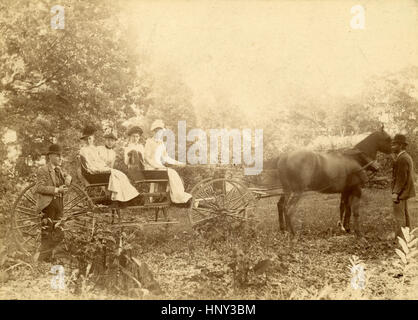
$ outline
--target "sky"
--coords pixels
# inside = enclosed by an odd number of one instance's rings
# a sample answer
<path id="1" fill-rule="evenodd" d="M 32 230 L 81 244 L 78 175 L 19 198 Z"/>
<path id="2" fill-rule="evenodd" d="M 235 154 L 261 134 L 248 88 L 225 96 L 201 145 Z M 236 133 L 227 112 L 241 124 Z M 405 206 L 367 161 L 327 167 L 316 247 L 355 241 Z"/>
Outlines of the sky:
<path id="1" fill-rule="evenodd" d="M 209 101 L 214 92 L 220 92 L 241 108 L 256 111 L 267 105 L 286 105 L 304 95 L 324 97 L 342 95 L 349 97 L 356 95 L 364 88 L 364 80 L 371 76 L 399 70 L 407 66 L 418 64 L 418 1 L 380 1 L 174 1 L 130 1 L 125 3 L 129 17 L 128 22 L 134 32 L 138 50 L 151 56 L 155 70 L 170 65 L 176 68 L 193 93 L 195 103 Z M 351 29 L 350 22 L 355 15 L 349 11 L 356 4 L 361 4 L 365 10 L 365 29 Z"/>

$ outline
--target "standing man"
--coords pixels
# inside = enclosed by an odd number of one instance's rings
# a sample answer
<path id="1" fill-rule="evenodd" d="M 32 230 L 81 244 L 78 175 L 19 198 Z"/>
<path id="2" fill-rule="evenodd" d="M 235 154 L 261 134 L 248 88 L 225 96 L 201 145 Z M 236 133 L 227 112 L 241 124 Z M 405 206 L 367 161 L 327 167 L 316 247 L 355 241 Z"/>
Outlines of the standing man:
<path id="1" fill-rule="evenodd" d="M 392 191 L 393 211 L 397 226 L 396 227 L 396 233 L 395 237 L 398 236 L 402 237 L 401 227 L 410 227 L 410 218 L 408 212 L 407 200 L 410 198 L 415 197 L 414 176 L 415 173 L 412 159 L 405 149 L 407 145 L 406 138 L 403 134 L 396 134 L 392 142 L 392 151 L 395 155 L 395 159 L 393 164 L 392 187 Z"/>
<path id="2" fill-rule="evenodd" d="M 62 171 L 61 167 L 62 161 L 62 149 L 60 145 L 56 144 L 52 144 L 49 148 L 47 155 L 47 164 L 39 168 L 37 175 L 37 182 L 36 191 L 38 195 L 37 204 L 37 212 L 42 214 L 41 231 L 41 243 L 39 261 L 51 262 L 52 250 L 63 240 L 64 234 L 61 226 L 56 227 L 55 225 L 59 219 L 63 216 L 63 194 L 67 191 L 72 179 L 71 176 Z"/>

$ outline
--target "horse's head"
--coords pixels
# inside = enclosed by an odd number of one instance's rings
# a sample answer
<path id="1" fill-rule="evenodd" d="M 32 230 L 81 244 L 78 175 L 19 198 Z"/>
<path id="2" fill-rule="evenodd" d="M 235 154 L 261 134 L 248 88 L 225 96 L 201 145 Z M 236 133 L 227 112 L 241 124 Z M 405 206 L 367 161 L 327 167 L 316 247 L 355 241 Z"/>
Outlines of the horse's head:
<path id="1" fill-rule="evenodd" d="M 391 140 L 392 140 L 389 134 L 385 131 L 384 130 L 384 126 L 382 123 L 382 126 L 380 130 L 375 133 L 376 137 L 377 146 L 377 150 L 381 152 L 386 154 L 390 154 L 391 152 Z"/>
<path id="2" fill-rule="evenodd" d="M 387 154 L 391 154 L 391 138 L 388 133 L 384 131 L 383 124 L 380 130 L 374 132 L 357 144 L 355 147 L 371 157 L 371 158 L 376 159 L 376 154 L 378 151 Z"/>

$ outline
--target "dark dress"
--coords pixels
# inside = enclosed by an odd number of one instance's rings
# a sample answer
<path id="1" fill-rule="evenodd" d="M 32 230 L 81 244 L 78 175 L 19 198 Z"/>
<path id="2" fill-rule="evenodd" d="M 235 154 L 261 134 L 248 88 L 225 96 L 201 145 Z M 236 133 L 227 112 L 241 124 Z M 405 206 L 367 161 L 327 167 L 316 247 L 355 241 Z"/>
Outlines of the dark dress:
<path id="1" fill-rule="evenodd" d="M 132 150 L 127 153 L 128 161 L 127 159 L 128 173 L 128 177 L 134 181 L 139 181 L 144 179 L 144 172 L 143 174 L 144 167 L 144 163 L 142 154 L 138 151 L 136 150 Z"/>

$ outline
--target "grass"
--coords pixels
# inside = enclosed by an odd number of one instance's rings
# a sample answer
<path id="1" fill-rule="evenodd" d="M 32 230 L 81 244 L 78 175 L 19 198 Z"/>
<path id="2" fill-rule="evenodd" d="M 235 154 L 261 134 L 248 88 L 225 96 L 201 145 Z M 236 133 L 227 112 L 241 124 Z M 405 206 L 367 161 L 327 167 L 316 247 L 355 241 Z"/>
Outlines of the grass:
<path id="1" fill-rule="evenodd" d="M 179 220 L 180 224 L 167 228 L 150 228 L 141 233 L 137 240 L 139 247 L 137 258 L 148 265 L 164 292 L 162 296 L 145 295 L 145 299 L 318 299 L 398 299 L 406 286 L 393 263 L 400 259 L 395 252 L 398 245 L 384 238 L 393 230 L 391 200 L 389 190 L 364 190 L 361 206 L 360 219 L 362 231 L 368 242 L 360 242 L 351 234 L 342 233 L 337 227 L 339 216 L 338 209 L 339 195 L 306 194 L 299 204 L 297 224 L 301 237 L 296 243 L 288 234 L 278 232 L 276 204 L 277 199 L 271 198 L 260 200 L 255 213 L 257 220 L 246 227 L 218 225 L 215 229 L 197 233 L 188 226 L 186 209 L 170 209 L 172 217 Z M 11 279 L 0 288 L 0 298 L 87 299 L 118 299 L 127 297 L 116 297 L 105 292 L 89 291 L 80 296 L 52 290 L 49 285 L 51 277 L 46 269 L 35 274 L 16 268 L 11 275 Z M 362 291 L 351 289 L 350 259 L 354 255 L 365 263 L 366 286 Z M 248 274 L 247 282 L 238 286 L 231 268 L 232 263 L 244 265 L 248 263 L 248 268 L 240 270 Z M 261 274 L 253 273 L 250 268 L 266 258 L 271 262 L 267 270 Z M 418 226 L 417 201 L 410 200 L 411 225 Z M 237 261 L 233 253 L 238 249 L 244 251 L 243 260 Z M 418 291 L 408 291 L 408 298 L 418 298 Z M 224 230 L 232 232 L 224 237 Z"/>

